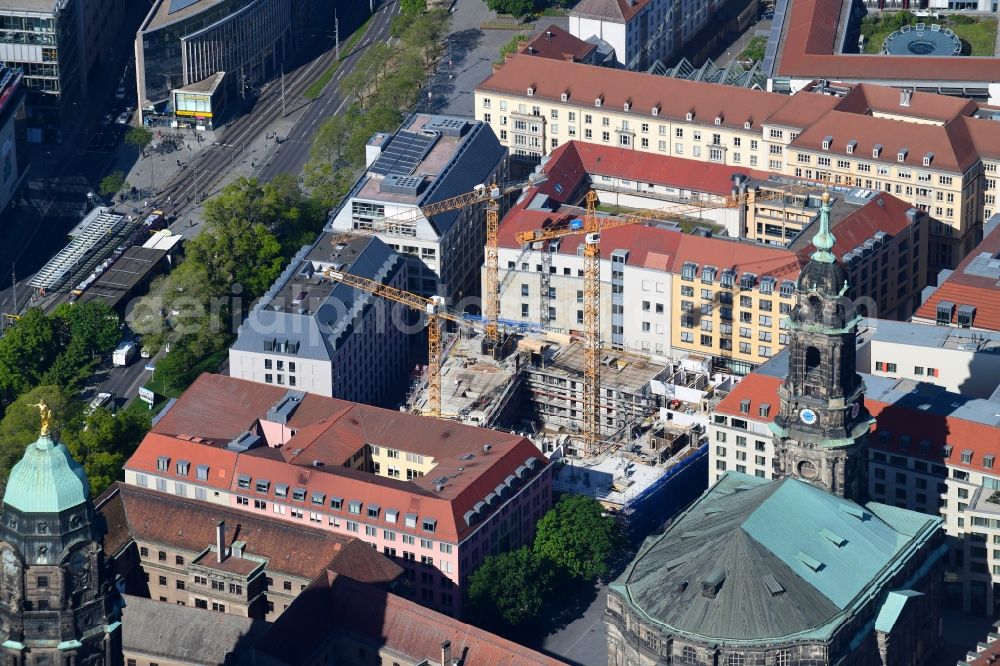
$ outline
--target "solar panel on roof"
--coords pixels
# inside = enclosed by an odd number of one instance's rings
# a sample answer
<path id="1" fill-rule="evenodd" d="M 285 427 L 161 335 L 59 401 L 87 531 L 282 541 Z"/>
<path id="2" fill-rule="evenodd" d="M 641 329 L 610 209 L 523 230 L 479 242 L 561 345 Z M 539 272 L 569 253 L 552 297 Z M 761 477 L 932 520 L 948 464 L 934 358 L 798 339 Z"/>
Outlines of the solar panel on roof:
<path id="1" fill-rule="evenodd" d="M 200 1 L 201 0 L 171 0 L 170 5 L 168 12 L 168 15 L 184 9 Z"/>
<path id="2" fill-rule="evenodd" d="M 390 174 L 403 176 L 412 175 L 416 168 L 426 156 L 438 139 L 438 135 L 430 135 L 404 131 L 399 131 L 371 166 L 370 172 L 385 176 Z"/>

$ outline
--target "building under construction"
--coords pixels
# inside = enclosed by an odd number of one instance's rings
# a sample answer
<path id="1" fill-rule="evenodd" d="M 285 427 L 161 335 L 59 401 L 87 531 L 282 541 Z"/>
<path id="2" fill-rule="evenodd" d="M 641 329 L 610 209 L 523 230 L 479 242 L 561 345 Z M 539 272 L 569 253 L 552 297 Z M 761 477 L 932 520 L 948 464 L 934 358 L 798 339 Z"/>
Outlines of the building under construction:
<path id="1" fill-rule="evenodd" d="M 475 425 L 513 430 L 530 435 L 546 453 L 581 458 L 587 453 L 581 449 L 585 351 L 582 343 L 566 335 L 536 332 L 504 334 L 497 353 L 484 353 L 484 335 L 466 330 L 445 342 L 441 370 L 441 416 Z M 679 363 L 661 362 L 650 357 L 617 350 L 604 350 L 601 354 L 600 445 L 598 453 L 623 447 L 652 431 L 664 408 L 679 401 L 674 397 L 687 387 L 703 389 L 711 383 L 706 373 L 688 370 Z M 426 412 L 429 404 L 428 386 L 424 382 L 416 385 L 406 406 L 413 411 Z"/>

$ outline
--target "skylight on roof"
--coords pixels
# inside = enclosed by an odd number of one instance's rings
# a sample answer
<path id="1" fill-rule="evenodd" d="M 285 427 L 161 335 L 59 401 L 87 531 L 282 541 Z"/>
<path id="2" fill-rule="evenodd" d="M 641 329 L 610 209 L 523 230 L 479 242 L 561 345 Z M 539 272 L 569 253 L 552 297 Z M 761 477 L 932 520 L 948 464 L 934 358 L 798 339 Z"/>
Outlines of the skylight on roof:
<path id="1" fill-rule="evenodd" d="M 798 551 L 795 556 L 797 560 L 815 572 L 820 571 L 824 566 L 822 562 L 812 557 L 801 551 Z"/>
<path id="2" fill-rule="evenodd" d="M 838 535 L 826 528 L 822 528 L 819 533 L 823 537 L 838 547 L 841 547 L 847 543 L 846 539 Z"/>

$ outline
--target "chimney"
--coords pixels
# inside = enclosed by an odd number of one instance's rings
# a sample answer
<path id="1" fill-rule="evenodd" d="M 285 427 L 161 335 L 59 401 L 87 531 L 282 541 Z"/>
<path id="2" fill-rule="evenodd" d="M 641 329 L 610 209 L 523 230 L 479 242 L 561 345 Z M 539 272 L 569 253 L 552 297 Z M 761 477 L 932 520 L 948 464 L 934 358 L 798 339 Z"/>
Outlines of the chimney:
<path id="1" fill-rule="evenodd" d="M 225 536 L 226 529 L 225 526 L 225 521 L 220 521 L 216 528 L 216 538 L 217 562 L 220 563 L 224 561 L 226 557 Z"/>
<path id="2" fill-rule="evenodd" d="M 492 445 L 488 444 L 484 444 L 483 447 L 483 451 L 484 455 L 488 454 L 492 447 Z"/>
<path id="3" fill-rule="evenodd" d="M 441 666 L 451 666 L 452 662 L 452 645 L 450 640 L 446 640 L 441 643 Z"/>

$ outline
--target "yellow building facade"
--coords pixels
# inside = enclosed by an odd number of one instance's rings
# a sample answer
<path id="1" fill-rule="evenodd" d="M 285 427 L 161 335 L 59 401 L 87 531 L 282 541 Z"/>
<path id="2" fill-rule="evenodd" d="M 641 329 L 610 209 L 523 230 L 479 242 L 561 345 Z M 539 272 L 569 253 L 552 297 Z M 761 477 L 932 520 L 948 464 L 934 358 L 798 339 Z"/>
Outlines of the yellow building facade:
<path id="1" fill-rule="evenodd" d="M 974 124 L 993 122 L 973 117 L 975 102 L 922 93 L 902 95 L 898 90 L 869 85 L 839 89 L 839 95 L 806 89 L 792 96 L 553 61 L 522 54 L 510 58 L 475 90 L 475 119 L 487 122 L 513 155 L 540 158 L 567 141 L 577 140 L 702 161 L 767 172 L 812 181 L 892 193 L 932 216 L 930 249 L 932 270 L 953 267 L 980 240 L 983 218 L 997 211 L 999 152 L 993 161 L 980 158 L 978 139 L 992 129 Z"/>

